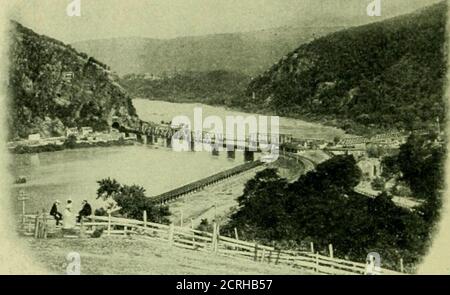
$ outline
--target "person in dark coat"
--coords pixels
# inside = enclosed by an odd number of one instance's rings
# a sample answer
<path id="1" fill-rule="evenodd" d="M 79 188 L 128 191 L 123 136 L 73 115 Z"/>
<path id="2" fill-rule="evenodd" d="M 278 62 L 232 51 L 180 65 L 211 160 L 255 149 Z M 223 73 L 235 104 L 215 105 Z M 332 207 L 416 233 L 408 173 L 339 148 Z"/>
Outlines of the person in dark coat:
<path id="1" fill-rule="evenodd" d="M 80 222 L 83 217 L 87 217 L 91 215 L 92 215 L 92 210 L 91 206 L 88 202 L 87 200 L 83 200 L 82 205 L 83 206 L 81 210 L 79 212 L 78 219 L 77 217 L 77 222 Z"/>
<path id="2" fill-rule="evenodd" d="M 56 221 L 56 225 L 60 225 L 60 221 L 63 219 L 62 215 L 58 210 L 58 205 L 60 204 L 59 200 L 56 200 L 53 204 L 51 209 L 50 211 L 50 215 L 54 217 Z"/>

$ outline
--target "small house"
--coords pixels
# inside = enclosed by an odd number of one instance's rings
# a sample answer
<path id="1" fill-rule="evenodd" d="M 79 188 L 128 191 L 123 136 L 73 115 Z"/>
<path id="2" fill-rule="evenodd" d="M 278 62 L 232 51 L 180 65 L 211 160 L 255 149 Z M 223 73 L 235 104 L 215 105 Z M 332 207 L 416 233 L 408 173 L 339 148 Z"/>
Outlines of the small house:
<path id="1" fill-rule="evenodd" d="M 67 128 L 66 131 L 66 137 L 70 137 L 68 136 L 72 135 L 78 136 L 78 130 L 75 126 L 74 128 Z"/>
<path id="2" fill-rule="evenodd" d="M 82 137 L 83 136 L 85 137 L 93 133 L 93 131 L 92 127 L 82 127 L 81 130 Z"/>
<path id="3" fill-rule="evenodd" d="M 41 137 L 39 133 L 35 133 L 37 134 L 32 134 L 28 135 L 28 141 L 40 141 L 41 139 Z"/>

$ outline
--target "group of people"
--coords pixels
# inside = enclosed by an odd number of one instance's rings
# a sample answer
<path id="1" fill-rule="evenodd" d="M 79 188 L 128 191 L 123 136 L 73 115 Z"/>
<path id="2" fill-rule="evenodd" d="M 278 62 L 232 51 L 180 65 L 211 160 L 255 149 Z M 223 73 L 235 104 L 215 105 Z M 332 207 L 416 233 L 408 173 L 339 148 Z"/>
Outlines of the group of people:
<path id="1" fill-rule="evenodd" d="M 77 216 L 74 215 L 73 210 L 73 202 L 69 199 L 62 214 L 59 210 L 59 205 L 61 204 L 59 200 L 55 200 L 50 211 L 50 215 L 54 217 L 56 221 L 56 225 L 60 225 L 62 220 L 63 229 L 70 229 L 75 227 L 76 223 L 81 221 L 85 217 L 92 215 L 92 208 L 90 204 L 89 204 L 87 200 L 83 200 L 82 205 L 82 209 L 79 211 Z"/>

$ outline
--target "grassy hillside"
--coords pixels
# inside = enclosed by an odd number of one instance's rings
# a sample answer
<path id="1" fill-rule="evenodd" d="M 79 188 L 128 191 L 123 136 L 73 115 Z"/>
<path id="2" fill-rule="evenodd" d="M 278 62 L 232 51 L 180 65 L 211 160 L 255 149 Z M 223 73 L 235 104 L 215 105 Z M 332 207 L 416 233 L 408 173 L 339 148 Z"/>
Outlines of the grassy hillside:
<path id="1" fill-rule="evenodd" d="M 79 53 L 71 47 L 57 40 L 38 34 L 16 22 L 11 22 L 11 60 L 9 83 L 9 89 L 12 99 L 8 120 L 11 138 L 24 137 L 31 133 L 39 133 L 43 136 L 57 136 L 64 133 L 65 127 L 89 126 L 101 131 L 109 126 L 112 116 L 117 116 L 130 125 L 136 118 L 135 111 L 130 98 L 112 75 L 108 66 L 85 54 Z M 73 73 L 73 78 L 65 79 L 64 73 Z"/>
<path id="2" fill-rule="evenodd" d="M 160 76 L 165 73 L 170 74 L 189 71 L 200 72 L 223 70 L 242 73 L 248 75 L 254 75 L 261 72 L 279 59 L 279 57 L 289 52 L 294 46 L 310 41 L 315 38 L 340 29 L 340 27 L 285 27 L 274 29 L 244 33 L 235 33 L 188 37 L 183 37 L 172 39 L 126 38 L 104 39 L 79 42 L 72 44 L 76 48 L 110 64 L 112 69 L 121 75 L 130 74 L 141 74 L 148 73 Z"/>
<path id="3" fill-rule="evenodd" d="M 307 272 L 286 266 L 261 263 L 245 259 L 227 257 L 206 252 L 195 251 L 168 246 L 167 242 L 129 237 L 104 237 L 96 239 L 49 239 L 45 240 L 27 239 L 28 244 L 35 254 L 36 261 L 40 263 L 52 273 L 57 274 L 65 274 L 67 253 L 75 251 L 81 254 L 81 274 L 140 274 L 163 275 L 212 275 L 216 274 L 229 275 L 242 275 L 261 274 L 282 275 L 307 274 Z"/>
<path id="4" fill-rule="evenodd" d="M 247 90 L 247 105 L 256 109 L 266 108 L 287 115 L 300 115 L 314 119 L 338 120 L 339 124 L 352 134 L 358 125 L 371 127 L 409 129 L 422 128 L 434 122 L 437 117 L 444 119 L 443 87 L 446 65 L 444 52 L 446 15 L 447 9 L 446 1 L 410 14 L 371 24 L 337 32 L 302 45 L 282 58 L 279 62 L 251 82 Z M 256 93 L 256 99 L 250 98 Z"/>

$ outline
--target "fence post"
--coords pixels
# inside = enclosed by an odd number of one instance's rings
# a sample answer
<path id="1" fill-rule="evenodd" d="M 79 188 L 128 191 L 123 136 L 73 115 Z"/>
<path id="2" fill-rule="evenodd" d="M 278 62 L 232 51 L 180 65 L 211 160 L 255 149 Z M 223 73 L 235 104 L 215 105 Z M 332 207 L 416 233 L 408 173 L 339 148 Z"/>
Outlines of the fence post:
<path id="1" fill-rule="evenodd" d="M 254 252 L 254 261 L 257 261 L 258 253 L 258 245 L 256 242 L 254 248 L 255 249 Z"/>
<path id="2" fill-rule="evenodd" d="M 108 213 L 108 220 L 107 235 L 110 236 L 111 234 L 111 213 Z"/>
<path id="3" fill-rule="evenodd" d="M 278 249 L 277 257 L 275 263 L 276 266 L 278 264 L 281 252 L 281 249 Z"/>
<path id="4" fill-rule="evenodd" d="M 331 244 L 329 244 L 329 254 L 330 258 L 334 258 L 333 245 Z"/>
<path id="5" fill-rule="evenodd" d="M 126 226 L 124 226 L 124 236 L 128 235 L 127 234 L 128 227 Z"/>
<path id="6" fill-rule="evenodd" d="M 315 254 L 314 253 L 314 244 L 312 241 L 310 244 L 311 253 Z"/>
<path id="7" fill-rule="evenodd" d="M 143 224 L 145 230 L 147 226 L 147 212 L 145 209 L 143 212 Z"/>
<path id="8" fill-rule="evenodd" d="M 216 252 L 217 254 L 218 250 L 218 246 L 220 238 L 220 226 L 219 224 L 215 225 L 217 226 L 216 233 L 216 238 L 214 252 Z"/>
<path id="9" fill-rule="evenodd" d="M 195 237 L 194 226 L 194 222 L 192 218 L 190 219 L 191 221 L 191 229 L 193 237 L 192 239 L 193 243 L 194 250 L 196 248 L 195 241 Z"/>
<path id="10" fill-rule="evenodd" d="M 237 240 L 239 240 L 238 231 L 236 227 L 234 228 L 235 238 Z"/>
<path id="11" fill-rule="evenodd" d="M 39 214 L 37 214 L 35 218 L 34 236 L 36 238 L 38 238 L 39 221 Z"/>
<path id="12" fill-rule="evenodd" d="M 318 272 L 319 264 L 319 254 L 320 253 L 316 252 L 315 257 L 315 262 L 316 266 L 315 271 Z"/>
<path id="13" fill-rule="evenodd" d="M 404 271 L 404 269 L 403 258 L 400 258 L 400 272 L 403 273 Z"/>
<path id="14" fill-rule="evenodd" d="M 42 238 L 46 239 L 47 237 L 48 229 L 47 222 L 47 218 L 46 213 L 43 213 L 43 229 Z"/>
<path id="15" fill-rule="evenodd" d="M 172 222 L 169 227 L 169 236 L 168 234 L 169 245 L 172 245 L 173 244 L 174 232 L 174 226 Z"/>
<path id="16" fill-rule="evenodd" d="M 217 235 L 217 226 L 215 222 L 213 224 L 213 229 L 212 242 L 212 246 L 211 250 L 213 251 L 215 250 L 215 246 Z"/>
<path id="17" fill-rule="evenodd" d="M 272 250 L 269 250 L 268 262 L 270 265 L 271 261 L 272 255 Z"/>
<path id="18" fill-rule="evenodd" d="M 263 248 L 261 260 L 261 262 L 264 262 L 265 256 L 266 253 L 265 248 Z"/>

